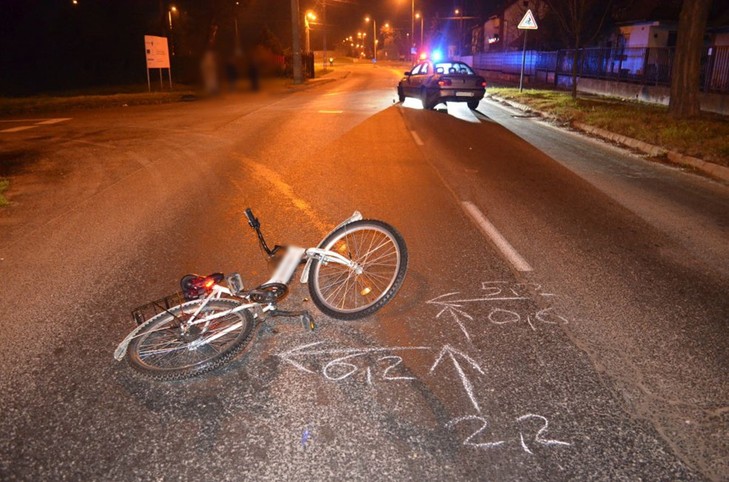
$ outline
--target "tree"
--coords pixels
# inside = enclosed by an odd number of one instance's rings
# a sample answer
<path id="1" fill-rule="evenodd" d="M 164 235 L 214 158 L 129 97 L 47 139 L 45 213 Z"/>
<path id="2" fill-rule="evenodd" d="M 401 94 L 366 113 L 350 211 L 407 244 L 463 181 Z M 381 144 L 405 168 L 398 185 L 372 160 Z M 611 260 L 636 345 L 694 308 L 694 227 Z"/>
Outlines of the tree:
<path id="1" fill-rule="evenodd" d="M 573 50 L 572 69 L 572 98 L 577 98 L 577 72 L 579 61 L 579 49 L 592 41 L 601 33 L 603 26 L 614 0 L 544 0 L 549 7 L 550 11 L 557 19 L 567 37 L 568 43 Z"/>
<path id="2" fill-rule="evenodd" d="M 694 117 L 700 115 L 699 92 L 700 70 L 704 33 L 712 0 L 684 0 L 679 17 L 676 49 L 672 67 L 669 108 L 669 113 L 675 118 L 685 118 Z"/>

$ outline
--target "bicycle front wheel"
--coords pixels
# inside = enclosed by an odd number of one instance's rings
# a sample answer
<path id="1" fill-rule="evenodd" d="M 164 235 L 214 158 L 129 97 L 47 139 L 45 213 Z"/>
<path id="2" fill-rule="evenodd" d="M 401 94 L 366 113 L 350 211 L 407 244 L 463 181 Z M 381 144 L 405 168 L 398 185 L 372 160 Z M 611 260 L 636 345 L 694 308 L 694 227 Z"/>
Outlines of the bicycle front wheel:
<path id="1" fill-rule="evenodd" d="M 333 262 L 322 263 L 321 260 L 313 259 L 308 278 L 309 290 L 314 303 L 324 313 L 337 319 L 352 320 L 368 316 L 380 309 L 393 298 L 401 286 L 406 274 L 408 258 L 407 250 L 404 240 L 395 228 L 383 222 L 375 220 L 359 220 L 346 225 L 331 233 L 322 243 L 320 247 L 340 254 L 356 262 L 360 269 L 356 271 L 347 266 Z"/>
<path id="2" fill-rule="evenodd" d="M 131 367 L 143 375 L 158 380 L 169 380 L 189 378 L 215 369 L 227 363 L 245 347 L 253 328 L 254 320 L 248 309 L 233 313 L 229 312 L 241 304 L 237 301 L 226 299 L 214 299 L 208 301 L 196 318 L 196 322 L 183 330 L 186 323 L 200 307 L 204 300 L 196 300 L 176 306 L 150 319 L 140 333 L 130 342 L 127 352 L 127 358 Z M 211 320 L 205 330 L 206 319 L 212 316 L 223 314 Z"/>

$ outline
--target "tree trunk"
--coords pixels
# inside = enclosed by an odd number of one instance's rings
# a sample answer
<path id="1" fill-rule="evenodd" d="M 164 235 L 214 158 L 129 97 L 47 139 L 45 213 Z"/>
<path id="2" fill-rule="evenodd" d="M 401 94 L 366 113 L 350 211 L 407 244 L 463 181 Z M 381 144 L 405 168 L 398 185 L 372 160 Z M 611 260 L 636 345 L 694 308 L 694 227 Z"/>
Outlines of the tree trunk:
<path id="1" fill-rule="evenodd" d="M 699 94 L 699 87 L 702 49 L 705 29 L 712 0 L 684 0 L 680 13 L 676 48 L 672 66 L 669 111 L 674 118 L 685 118 L 694 117 L 700 115 Z"/>

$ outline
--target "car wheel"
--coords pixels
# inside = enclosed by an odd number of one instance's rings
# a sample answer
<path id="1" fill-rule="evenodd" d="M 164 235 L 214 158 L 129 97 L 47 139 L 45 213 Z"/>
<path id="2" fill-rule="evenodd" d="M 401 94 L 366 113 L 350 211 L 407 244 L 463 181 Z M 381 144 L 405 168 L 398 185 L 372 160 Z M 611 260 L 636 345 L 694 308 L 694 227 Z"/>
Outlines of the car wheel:
<path id="1" fill-rule="evenodd" d="M 423 105 L 423 109 L 430 110 L 434 109 L 435 105 L 437 105 L 437 101 L 432 97 L 428 95 L 427 91 L 424 86 L 421 90 L 421 97 L 420 97 Z"/>
<path id="2" fill-rule="evenodd" d="M 405 98 L 404 92 L 403 91 L 402 86 L 398 86 L 397 89 L 397 91 L 398 99 L 400 103 L 404 102 Z"/>
<path id="3" fill-rule="evenodd" d="M 467 104 L 469 108 L 469 109 L 474 110 L 478 108 L 480 101 L 481 100 L 471 100 L 473 101 L 468 101 Z"/>

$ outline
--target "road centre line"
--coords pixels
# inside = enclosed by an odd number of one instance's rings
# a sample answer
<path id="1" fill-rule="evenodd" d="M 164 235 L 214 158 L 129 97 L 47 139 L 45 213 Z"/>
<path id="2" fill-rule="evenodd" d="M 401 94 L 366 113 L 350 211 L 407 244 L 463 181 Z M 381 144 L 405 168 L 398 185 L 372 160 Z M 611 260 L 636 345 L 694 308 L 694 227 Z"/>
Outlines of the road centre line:
<path id="1" fill-rule="evenodd" d="M 49 125 L 71 120 L 71 118 L 52 118 L 50 119 L 8 119 L 0 120 L 0 123 L 34 123 L 33 125 L 29 125 L 21 126 L 0 130 L 0 133 L 11 133 L 18 132 L 34 128 L 41 125 Z"/>
<path id="2" fill-rule="evenodd" d="M 524 272 L 533 270 L 529 263 L 520 255 L 483 214 L 473 203 L 466 201 L 461 202 L 463 208 L 476 223 L 483 233 L 489 237 L 501 253 L 512 265 L 516 270 Z"/>
<path id="3" fill-rule="evenodd" d="M 419 136 L 416 131 L 412 130 L 411 129 L 411 134 L 414 139 L 415 143 L 419 146 L 424 146 L 424 143 Z"/>
<path id="4" fill-rule="evenodd" d="M 40 122 L 37 122 L 37 125 L 47 125 L 54 124 L 71 120 L 71 118 L 53 118 L 55 119 L 50 119 L 44 120 Z"/>
<path id="5" fill-rule="evenodd" d="M 341 110 L 320 110 L 317 112 L 324 114 L 339 114 L 344 112 Z"/>
<path id="6" fill-rule="evenodd" d="M 0 123 L 28 123 L 45 124 L 49 124 L 61 122 L 73 119 L 71 118 L 38 118 L 34 119 L 0 119 Z"/>
<path id="7" fill-rule="evenodd" d="M 0 133 L 10 133 L 17 132 L 30 129 L 37 127 L 37 125 L 31 125 L 29 126 L 23 126 L 12 128 L 1 130 L 0 129 Z"/>

